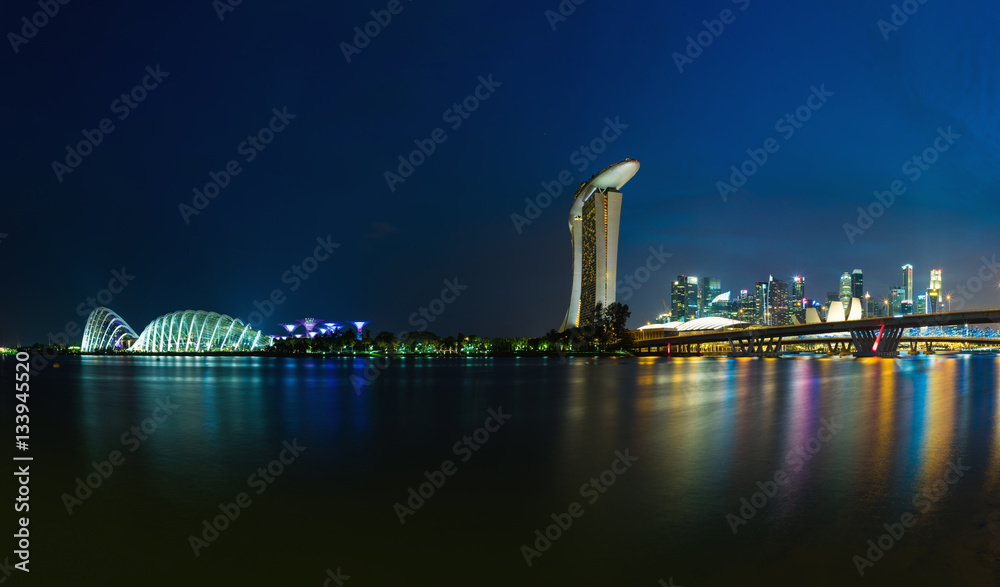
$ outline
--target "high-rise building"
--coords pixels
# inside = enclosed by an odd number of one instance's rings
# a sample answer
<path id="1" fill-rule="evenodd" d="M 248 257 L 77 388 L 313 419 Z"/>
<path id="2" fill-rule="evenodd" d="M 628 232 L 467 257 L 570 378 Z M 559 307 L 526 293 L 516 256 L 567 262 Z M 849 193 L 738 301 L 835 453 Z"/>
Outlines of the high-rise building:
<path id="1" fill-rule="evenodd" d="M 851 276 L 851 283 L 852 297 L 858 298 L 860 300 L 864 300 L 863 275 L 862 270 L 858 269 L 854 269 Z"/>
<path id="2" fill-rule="evenodd" d="M 671 290 L 671 316 L 674 321 L 685 321 L 687 313 L 687 277 L 683 275 L 679 275 L 676 280 L 672 283 Z"/>
<path id="3" fill-rule="evenodd" d="M 913 267 L 909 264 L 902 265 L 902 286 L 906 292 L 906 299 L 913 300 Z"/>
<path id="4" fill-rule="evenodd" d="M 781 326 L 789 323 L 788 306 L 788 284 L 780 280 L 774 280 L 772 275 L 768 281 L 757 282 L 755 290 L 755 323 L 766 326 Z"/>
<path id="5" fill-rule="evenodd" d="M 774 280 L 773 277 L 771 281 L 770 304 L 771 320 L 769 325 L 776 326 L 787 325 L 791 323 L 789 304 L 788 299 L 789 287 L 788 283 L 782 280 Z"/>
<path id="6" fill-rule="evenodd" d="M 728 291 L 723 293 L 716 295 L 709 304 L 706 316 L 713 317 L 717 317 L 730 318 L 730 292 Z"/>
<path id="7" fill-rule="evenodd" d="M 839 301 L 841 301 L 845 311 L 849 306 L 850 300 L 853 295 L 852 280 L 851 276 L 845 271 L 840 279 L 839 294 Z"/>
<path id="8" fill-rule="evenodd" d="M 589 322 L 592 313 L 597 304 L 602 304 L 605 308 L 616 300 L 617 253 L 622 194 L 619 190 L 634 176 L 639 167 L 639 162 L 631 159 L 625 159 L 604 169 L 582 184 L 575 194 L 574 201 L 569 214 L 569 226 L 573 255 L 573 275 L 570 304 L 563 322 L 559 330 L 563 331 Z"/>
<path id="9" fill-rule="evenodd" d="M 719 278 L 702 277 L 700 281 L 699 293 L 701 298 L 701 316 L 711 316 L 712 305 L 716 297 L 721 294 L 721 282 Z"/>
<path id="10" fill-rule="evenodd" d="M 905 298 L 905 289 L 901 286 L 894 286 L 890 288 L 889 299 L 890 316 L 902 316 L 902 303 Z"/>
<path id="11" fill-rule="evenodd" d="M 795 276 L 791 285 L 791 295 L 789 301 L 789 309 L 791 314 L 798 318 L 800 322 L 805 322 L 805 309 L 807 302 L 805 295 L 805 279 L 800 276 Z"/>
<path id="12" fill-rule="evenodd" d="M 694 319 L 700 317 L 700 311 L 699 313 L 700 304 L 699 279 L 695 276 L 688 277 L 687 290 L 687 308 L 686 315 L 688 319 Z"/>
<path id="13" fill-rule="evenodd" d="M 905 316 L 910 315 L 914 313 L 914 305 L 913 300 L 909 299 L 904 299 L 901 303 L 901 315 Z"/>
<path id="14" fill-rule="evenodd" d="M 942 311 L 940 304 L 940 291 L 937 289 L 930 288 L 926 290 L 926 313 L 930 314 Z"/>
<path id="15" fill-rule="evenodd" d="M 867 291 L 864 299 L 865 305 L 865 311 L 864 313 L 865 317 L 880 317 L 879 304 L 878 300 L 870 296 L 870 295 Z"/>
<path id="16" fill-rule="evenodd" d="M 927 313 L 927 306 L 926 304 L 927 298 L 926 294 L 918 294 L 915 307 L 915 314 L 923 314 Z"/>
<path id="17" fill-rule="evenodd" d="M 930 272 L 930 282 L 929 289 L 936 289 L 940 291 L 942 288 L 942 269 L 932 269 Z"/>
<path id="18" fill-rule="evenodd" d="M 944 310 L 941 304 L 943 298 L 942 291 L 942 270 L 933 268 L 930 272 L 930 282 L 927 291 L 927 313 L 936 313 Z"/>
<path id="19" fill-rule="evenodd" d="M 753 318 L 755 311 L 755 301 L 753 296 L 749 295 L 748 290 L 740 290 L 739 296 L 735 298 L 729 297 L 729 307 L 730 313 L 729 318 L 747 322 L 753 322 Z"/>

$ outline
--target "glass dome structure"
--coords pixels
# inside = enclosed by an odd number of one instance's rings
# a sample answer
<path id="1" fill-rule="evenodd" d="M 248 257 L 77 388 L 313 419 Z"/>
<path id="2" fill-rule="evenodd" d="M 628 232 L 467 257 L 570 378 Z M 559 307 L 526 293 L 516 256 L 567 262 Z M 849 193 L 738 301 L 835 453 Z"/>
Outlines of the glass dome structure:
<path id="1" fill-rule="evenodd" d="M 108 308 L 98 308 L 93 311 L 85 329 L 81 351 L 125 350 L 133 352 L 203 352 L 250 351 L 268 347 L 273 341 L 272 337 L 252 328 L 241 320 L 222 314 L 200 310 L 184 310 L 163 315 L 150 322 L 138 335 L 119 317 Z"/>

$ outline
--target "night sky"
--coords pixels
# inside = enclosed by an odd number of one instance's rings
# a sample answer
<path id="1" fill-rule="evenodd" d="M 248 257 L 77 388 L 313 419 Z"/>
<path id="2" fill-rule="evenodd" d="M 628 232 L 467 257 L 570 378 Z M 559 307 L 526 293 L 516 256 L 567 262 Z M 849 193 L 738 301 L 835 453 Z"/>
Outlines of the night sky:
<path id="1" fill-rule="evenodd" d="M 628 299 L 634 327 L 654 318 L 669 298 L 669 283 L 679 274 L 721 277 L 723 291 L 750 288 L 755 281 L 805 275 L 808 297 L 823 298 L 844 271 L 863 269 L 866 288 L 879 298 L 899 281 L 900 265 L 912 263 L 916 290 L 927 288 L 930 268 L 943 268 L 945 289 L 968 308 L 1000 307 L 1000 267 L 983 261 L 1000 255 L 998 240 L 1000 15 L 994 2 L 912 2 L 894 16 L 892 2 L 617 2 L 590 0 L 578 5 L 548 1 L 531 5 L 502 2 L 239 3 L 69 3 L 18 40 L 40 4 L 16 0 L 0 7 L 3 71 L 0 248 L 5 285 L 0 291 L 0 346 L 36 342 L 86 320 L 78 311 L 124 269 L 133 279 L 107 303 L 138 331 L 158 315 L 184 309 L 210 310 L 245 318 L 277 288 L 284 300 L 264 322 L 264 332 L 278 333 L 277 323 L 310 316 L 330 320 L 371 320 L 371 333 L 419 329 L 411 315 L 440 297 L 449 279 L 460 293 L 426 329 L 443 335 L 536 336 L 560 324 L 569 300 L 571 257 L 567 215 L 576 186 L 607 165 L 628 157 L 640 160 L 642 169 L 624 189 L 618 279 L 646 264 L 650 247 L 673 254 Z M 573 182 L 527 225 L 512 219 L 565 169 Z M 905 191 L 861 234 L 844 228 L 898 179 Z M 778 149 L 736 191 L 722 195 L 718 184 L 767 144 Z M 318 239 L 340 244 L 303 280 L 288 272 L 314 254 Z M 346 48 L 377 12 L 395 8 L 390 21 L 359 49 Z M 401 182 L 389 177 L 417 145 L 435 147 Z M 212 173 L 226 185 L 199 211 L 194 189 L 204 190 Z M 578 151 L 603 135 L 615 139 L 591 161 Z M 84 131 L 101 141 L 78 160 L 66 152 L 84 140 Z M 453 109 L 478 90 L 472 113 Z M 925 154 L 935 160 L 923 169 L 907 161 Z M 807 121 L 778 122 L 796 109 Z M 708 47 L 686 48 L 701 33 Z"/>

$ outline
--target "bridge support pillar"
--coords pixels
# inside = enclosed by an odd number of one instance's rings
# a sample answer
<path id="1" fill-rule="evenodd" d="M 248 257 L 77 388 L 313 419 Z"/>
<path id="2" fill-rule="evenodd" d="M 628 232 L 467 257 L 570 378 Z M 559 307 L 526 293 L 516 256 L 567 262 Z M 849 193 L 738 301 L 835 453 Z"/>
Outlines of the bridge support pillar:
<path id="1" fill-rule="evenodd" d="M 853 357 L 897 357 L 899 343 L 903 330 L 899 328 L 887 328 L 883 326 L 879 328 L 869 328 L 850 331 L 855 351 Z"/>

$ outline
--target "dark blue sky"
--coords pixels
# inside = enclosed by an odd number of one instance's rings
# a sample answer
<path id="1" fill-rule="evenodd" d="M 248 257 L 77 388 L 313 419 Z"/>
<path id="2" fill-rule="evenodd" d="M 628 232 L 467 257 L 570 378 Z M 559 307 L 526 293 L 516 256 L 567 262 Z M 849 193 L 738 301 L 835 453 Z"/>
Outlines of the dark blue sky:
<path id="1" fill-rule="evenodd" d="M 836 288 L 840 273 L 861 267 L 873 296 L 898 283 L 901 264 L 914 264 L 916 289 L 926 288 L 930 268 L 943 267 L 945 289 L 953 291 L 980 273 L 987 285 L 963 298 L 966 308 L 998 307 L 999 268 L 982 261 L 998 255 L 998 34 L 996 3 L 927 1 L 896 30 L 879 29 L 893 14 L 892 2 L 585 2 L 553 28 L 545 14 L 559 3 L 401 2 L 402 9 L 348 64 L 343 48 L 387 1 L 334 6 L 326 2 L 240 3 L 220 21 L 212 2 L 102 5 L 68 2 L 24 44 L 13 38 L 40 5 L 18 0 L 0 7 L 3 70 L 0 251 L 6 286 L 0 290 L 0 344 L 37 341 L 83 320 L 76 308 L 99 293 L 122 267 L 135 278 L 108 304 L 138 330 L 161 313 L 202 308 L 245 318 L 276 288 L 285 296 L 264 328 L 309 315 L 332 320 L 369 319 L 372 331 L 416 329 L 408 317 L 440 296 L 446 278 L 467 287 L 428 328 L 441 334 L 538 335 L 560 324 L 570 295 L 570 242 L 566 223 L 572 187 L 518 232 L 511 218 L 565 169 L 578 181 L 627 156 L 641 161 L 641 170 L 624 190 L 618 278 L 643 265 L 652 246 L 673 254 L 628 300 L 636 326 L 657 315 L 678 273 L 721 277 L 723 290 L 749 288 L 754 281 L 803 274 L 810 298 Z M 179 208 L 233 159 L 241 172 L 187 224 Z M 717 186 L 771 137 L 778 150 L 725 202 Z M 446 137 L 410 176 L 390 190 L 385 175 L 438 127 Z M 71 173 L 56 174 L 52 166 L 106 117 L 114 127 Z M 897 179 L 906 189 L 872 226 L 849 239 L 844 229 Z M 675 56 L 727 8 L 732 21 L 680 72 Z M 627 125 L 603 154 L 583 167 L 572 153 L 601 135 L 607 118 Z M 319 236 L 341 245 L 298 285 L 282 276 L 313 253 Z M 295 115 L 262 151 L 240 144 L 272 122 L 272 108 Z M 112 104 L 158 67 L 168 75 L 133 108 Z M 466 119 L 448 110 L 476 91 L 481 77 L 498 82 Z M 802 106 L 807 119 L 790 135 L 777 121 Z M 917 177 L 903 164 L 926 150 L 935 160 Z M 813 86 L 831 93 L 816 111 L 807 107 Z M 939 128 L 954 135 L 946 151 L 934 151 Z"/>

